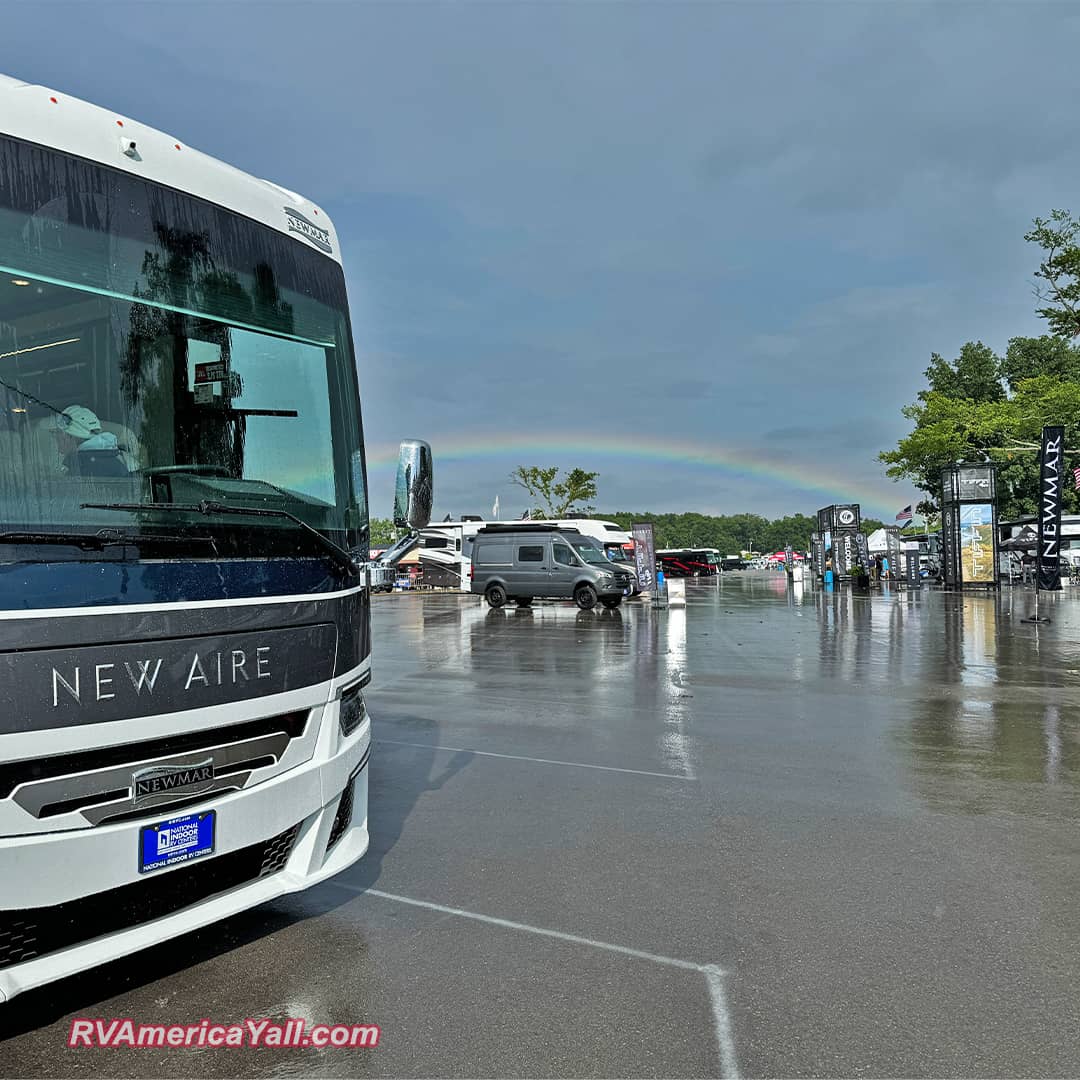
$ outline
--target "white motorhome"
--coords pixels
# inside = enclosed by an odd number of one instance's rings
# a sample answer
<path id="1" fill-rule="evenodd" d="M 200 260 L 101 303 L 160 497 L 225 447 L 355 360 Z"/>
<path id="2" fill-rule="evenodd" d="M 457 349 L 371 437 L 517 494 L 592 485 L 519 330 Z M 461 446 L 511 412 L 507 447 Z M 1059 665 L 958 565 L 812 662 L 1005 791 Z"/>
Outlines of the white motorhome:
<path id="1" fill-rule="evenodd" d="M 197 152 L 179 139 L 48 88 L 0 77 L 0 772 L 0 1000 L 317 883 L 355 862 L 368 847 L 367 804 L 370 725 L 362 691 L 370 675 L 366 472 L 355 361 L 338 237 L 324 210 L 304 198 Z M 430 480 L 430 451 L 417 442 L 410 464 L 411 486 Z"/>
<path id="2" fill-rule="evenodd" d="M 488 526 L 516 526 L 545 525 L 553 527 L 577 529 L 581 533 L 598 541 L 609 558 L 616 556 L 623 560 L 631 558 L 628 551 L 634 541 L 631 534 L 615 522 L 599 519 L 566 519 L 502 521 L 485 521 L 478 517 L 472 517 L 454 522 L 444 522 L 430 525 L 420 532 L 420 557 L 425 585 L 458 589 L 468 594 L 471 588 L 469 575 L 473 539 L 479 530 Z"/>

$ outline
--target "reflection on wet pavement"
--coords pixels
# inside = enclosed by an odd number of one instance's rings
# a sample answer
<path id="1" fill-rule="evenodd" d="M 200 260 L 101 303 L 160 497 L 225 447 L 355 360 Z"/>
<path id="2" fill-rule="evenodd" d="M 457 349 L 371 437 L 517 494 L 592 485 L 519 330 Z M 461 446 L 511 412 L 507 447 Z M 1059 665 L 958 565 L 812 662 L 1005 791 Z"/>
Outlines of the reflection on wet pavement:
<path id="1" fill-rule="evenodd" d="M 689 584 L 686 609 L 655 610 L 640 602 L 587 614 L 566 603 L 491 612 L 475 598 L 452 594 L 386 596 L 373 605 L 374 680 L 367 694 L 375 724 L 368 856 L 332 882 L 15 1002 L 0 1040 L 0 1073 L 110 1075 L 713 1076 L 721 1070 L 712 1009 L 701 974 L 581 947 L 582 940 L 724 970 L 737 1061 L 745 1075 L 1066 1075 L 1080 1062 L 1080 839 L 1080 714 L 1080 594 L 1044 599 L 1049 626 L 1023 624 L 1031 594 L 852 593 L 789 585 L 782 574 L 735 574 Z M 377 1053 L 188 1051 L 86 1053 L 63 1046 L 72 1015 L 127 1016 L 150 1022 L 298 1015 L 313 1021 L 379 1022 L 385 1038 Z"/>

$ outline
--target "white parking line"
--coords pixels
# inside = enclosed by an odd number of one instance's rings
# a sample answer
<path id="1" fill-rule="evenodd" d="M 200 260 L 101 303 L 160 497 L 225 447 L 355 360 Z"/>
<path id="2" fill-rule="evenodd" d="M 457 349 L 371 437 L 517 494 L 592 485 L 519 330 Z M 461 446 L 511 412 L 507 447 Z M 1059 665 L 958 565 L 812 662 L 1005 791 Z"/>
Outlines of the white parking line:
<path id="1" fill-rule="evenodd" d="M 712 1007 L 714 1033 L 720 1064 L 720 1076 L 726 1080 L 738 1080 L 739 1074 L 730 1013 L 727 1006 L 724 982 L 725 972 L 717 965 L 695 963 L 559 931 L 478 913 L 369 888 L 354 886 L 335 880 L 328 883 L 358 895 L 368 895 L 383 899 L 507 929 L 522 932 L 597 949 L 664 966 L 697 972 L 704 975 Z"/>
<path id="2" fill-rule="evenodd" d="M 721 1075 L 729 1080 L 738 1080 L 738 1067 L 731 1018 L 727 1005 L 724 981 L 725 973 L 716 965 L 707 965 L 702 968 L 710 994 L 713 1010 L 714 1032 L 721 1064 Z"/>
<path id="3" fill-rule="evenodd" d="M 564 766 L 679 780 L 694 780 L 693 776 L 616 767 L 594 764 L 497 753 L 466 748 L 448 746 L 437 744 L 410 742 L 379 737 L 374 742 L 451 752 L 465 752 L 481 756 L 534 763 Z"/>

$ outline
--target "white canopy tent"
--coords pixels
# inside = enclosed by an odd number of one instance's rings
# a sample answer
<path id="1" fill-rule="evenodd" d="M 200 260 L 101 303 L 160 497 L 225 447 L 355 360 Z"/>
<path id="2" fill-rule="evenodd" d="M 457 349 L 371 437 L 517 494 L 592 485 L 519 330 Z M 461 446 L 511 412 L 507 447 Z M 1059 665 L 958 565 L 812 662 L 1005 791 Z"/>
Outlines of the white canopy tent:
<path id="1" fill-rule="evenodd" d="M 886 554 L 887 550 L 886 529 L 880 528 L 869 534 L 867 541 L 868 551 L 872 554 Z"/>

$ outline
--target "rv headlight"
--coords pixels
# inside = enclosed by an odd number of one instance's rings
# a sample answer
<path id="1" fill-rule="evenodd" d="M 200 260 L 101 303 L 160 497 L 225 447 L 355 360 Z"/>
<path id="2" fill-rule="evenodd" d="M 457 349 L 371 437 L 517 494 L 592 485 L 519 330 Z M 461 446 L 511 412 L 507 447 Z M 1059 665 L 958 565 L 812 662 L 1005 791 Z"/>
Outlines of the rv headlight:
<path id="1" fill-rule="evenodd" d="M 339 703 L 339 724 L 342 735 L 347 737 L 357 730 L 365 716 L 366 708 L 361 689 L 362 684 L 358 683 L 344 692 Z"/>

